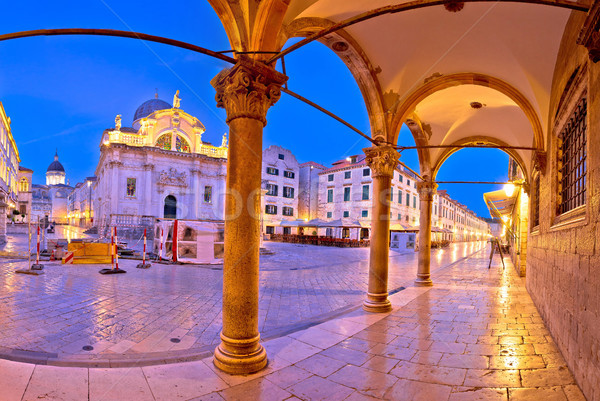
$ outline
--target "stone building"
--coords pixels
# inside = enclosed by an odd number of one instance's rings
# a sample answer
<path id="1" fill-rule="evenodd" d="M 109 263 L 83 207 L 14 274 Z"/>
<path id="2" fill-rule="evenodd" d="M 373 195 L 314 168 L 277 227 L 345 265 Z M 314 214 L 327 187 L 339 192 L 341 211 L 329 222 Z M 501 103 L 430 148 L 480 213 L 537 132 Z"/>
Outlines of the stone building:
<path id="1" fill-rule="evenodd" d="M 12 213 L 16 208 L 18 200 L 18 165 L 20 161 L 18 150 L 11 131 L 11 120 L 6 114 L 2 102 L 0 102 L 0 243 L 6 242 L 6 231 L 7 215 L 13 216 Z"/>
<path id="2" fill-rule="evenodd" d="M 285 149 L 279 146 L 272 145 L 263 151 L 262 160 L 263 171 L 262 175 L 262 179 L 265 183 L 264 207 L 263 212 L 264 233 L 269 234 L 291 234 L 290 227 L 282 227 L 281 222 L 287 220 L 292 221 L 298 219 L 298 212 L 299 202 L 298 198 L 299 178 L 299 165 L 295 157 L 290 150 Z"/>
<path id="3" fill-rule="evenodd" d="M 307 221 L 318 218 L 318 202 L 319 180 L 319 173 L 327 169 L 326 167 L 313 161 L 299 164 L 298 216 L 298 218 Z"/>
<path id="4" fill-rule="evenodd" d="M 76 184 L 72 191 L 68 196 L 67 215 L 70 225 L 89 228 L 93 225 L 94 219 L 94 210 L 95 190 L 97 181 L 96 177 L 87 177 L 85 181 Z"/>
<path id="5" fill-rule="evenodd" d="M 319 173 L 319 218 L 326 220 L 334 220 L 342 218 L 358 219 L 369 225 L 373 193 L 371 170 L 365 160 L 365 155 L 355 155 L 333 163 L 331 167 Z M 390 223 L 399 223 L 407 227 L 413 227 L 418 226 L 418 207 L 416 191 L 416 176 L 399 164 L 394 173 L 393 186 L 390 192 Z"/>
<path id="6" fill-rule="evenodd" d="M 117 116 L 114 128 L 105 130 L 101 140 L 99 161 L 95 172 L 97 179 L 94 213 L 94 218 L 100 234 L 106 234 L 110 227 L 120 227 L 122 235 L 138 237 L 145 227 L 153 227 L 156 218 L 196 219 L 205 220 L 224 220 L 223 196 L 226 176 L 227 144 L 225 135 L 219 147 L 201 139 L 206 127 L 195 117 L 190 115 L 180 108 L 179 97 L 176 93 L 173 106 L 157 98 L 146 101 L 135 110 L 132 127 L 121 126 L 121 115 Z"/>
<path id="7" fill-rule="evenodd" d="M 371 213 L 373 197 L 373 187 L 370 167 L 366 163 L 364 155 L 355 155 L 333 163 L 331 168 L 319 172 L 318 218 L 328 221 L 346 218 L 360 221 L 364 226 L 360 234 L 360 238 L 368 238 L 371 224 Z M 432 205 L 432 226 L 436 238 L 454 241 L 468 241 L 486 239 L 489 231 L 486 222 L 478 217 L 465 206 L 451 199 L 444 190 L 440 195 L 434 195 Z M 419 232 L 419 196 L 417 190 L 418 177 L 402 164 L 399 163 L 393 174 L 392 183 L 389 193 L 390 199 L 390 211 L 389 220 L 392 231 Z M 342 230 L 342 236 L 349 236 L 352 230 Z"/>
<path id="8" fill-rule="evenodd" d="M 24 222 L 30 221 L 32 209 L 32 178 L 33 170 L 27 168 L 19 165 L 18 180 L 18 209 L 21 215 L 25 217 L 21 220 Z"/>

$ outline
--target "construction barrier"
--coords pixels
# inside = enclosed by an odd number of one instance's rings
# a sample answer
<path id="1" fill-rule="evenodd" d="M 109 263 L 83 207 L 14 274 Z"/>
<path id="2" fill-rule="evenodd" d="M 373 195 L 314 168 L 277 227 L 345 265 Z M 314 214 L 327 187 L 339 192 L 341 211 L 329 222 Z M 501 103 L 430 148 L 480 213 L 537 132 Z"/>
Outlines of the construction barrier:
<path id="1" fill-rule="evenodd" d="M 147 231 L 148 230 L 144 229 L 144 233 L 143 237 L 144 241 L 143 244 L 142 263 L 137 265 L 136 267 L 139 268 L 147 268 L 151 267 L 151 264 L 150 263 L 146 263 L 146 253 L 147 239 L 146 234 L 147 236 Z"/>
<path id="2" fill-rule="evenodd" d="M 110 244 L 105 243 L 83 242 L 70 242 L 68 245 L 66 256 L 62 259 L 63 264 L 67 264 L 66 259 L 68 254 L 72 254 L 72 260 L 71 264 L 106 264 L 111 263 L 111 253 Z"/>
<path id="3" fill-rule="evenodd" d="M 126 273 L 126 270 L 119 269 L 118 262 L 118 244 L 117 229 L 118 228 L 114 227 L 114 238 L 111 234 L 110 255 L 111 268 L 100 269 L 99 273 L 104 275 L 109 274 L 115 274 Z"/>
<path id="4" fill-rule="evenodd" d="M 66 252 L 66 253 L 62 261 L 63 264 L 73 264 L 74 262 L 74 252 Z"/>

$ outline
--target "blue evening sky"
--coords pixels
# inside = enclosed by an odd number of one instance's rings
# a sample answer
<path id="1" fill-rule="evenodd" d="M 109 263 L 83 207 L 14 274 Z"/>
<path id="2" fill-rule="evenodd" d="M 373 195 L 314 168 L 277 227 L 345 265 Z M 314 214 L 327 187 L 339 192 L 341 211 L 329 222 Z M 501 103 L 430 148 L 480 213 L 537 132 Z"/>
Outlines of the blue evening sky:
<path id="1" fill-rule="evenodd" d="M 207 129 L 202 139 L 218 144 L 226 128 L 224 110 L 216 108 L 210 80 L 228 64 L 200 54 L 159 44 L 130 39 L 84 36 L 55 36 L 30 38 L 0 42 L 0 99 L 12 121 L 12 131 L 18 145 L 22 165 L 34 170 L 34 183 L 45 183 L 45 172 L 57 148 L 71 186 L 94 173 L 99 155 L 100 138 L 103 130 L 114 126 L 115 115 L 122 114 L 124 126 L 130 126 L 136 107 L 154 96 L 156 88 L 161 99 L 171 103 L 176 90 L 180 89 L 181 108 L 202 121 Z M 217 51 L 230 49 L 224 30 L 213 9 L 204 1 L 158 1 L 74 0 L 50 2 L 34 1 L 4 3 L 1 34 L 26 30 L 56 28 L 103 28 L 136 31 L 185 41 Z M 269 112 L 264 135 L 264 147 L 274 144 L 290 149 L 300 162 L 315 161 L 328 166 L 335 161 L 360 152 L 370 144 L 348 128 L 308 106 L 284 94 L 281 99 Z M 365 132 L 369 132 L 368 118 L 361 94 L 348 70 L 332 51 L 317 42 L 299 50 L 286 57 L 289 88 L 330 110 Z M 456 152 L 441 168 L 437 180 L 506 181 L 508 157 L 499 150 L 467 150 Z M 441 185 L 453 198 L 467 205 L 479 215 L 489 216 L 481 194 L 500 187 L 487 185 Z M 404 151 L 401 160 L 414 169 L 419 170 L 415 151 Z M 414 145 L 410 132 L 403 127 L 398 144 Z"/>

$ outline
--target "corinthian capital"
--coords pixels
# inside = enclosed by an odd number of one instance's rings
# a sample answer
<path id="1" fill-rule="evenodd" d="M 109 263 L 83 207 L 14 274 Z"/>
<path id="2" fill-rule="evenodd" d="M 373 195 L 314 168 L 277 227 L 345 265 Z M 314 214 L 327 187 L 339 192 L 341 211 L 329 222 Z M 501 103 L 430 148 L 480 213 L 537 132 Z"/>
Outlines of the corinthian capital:
<path id="1" fill-rule="evenodd" d="M 232 68 L 221 71 L 211 82 L 212 86 L 216 89 L 216 98 L 217 106 L 225 109 L 227 113 L 227 123 L 237 118 L 250 118 L 260 120 L 266 126 L 266 114 L 269 108 L 277 102 L 281 95 L 281 86 L 288 80 L 286 76 L 259 62 L 252 62 L 242 57 Z"/>
<path id="2" fill-rule="evenodd" d="M 371 168 L 373 177 L 385 176 L 389 177 L 393 177 L 393 172 L 397 166 L 400 155 L 391 145 L 382 145 L 363 149 L 365 153 L 367 165 Z"/>
<path id="3" fill-rule="evenodd" d="M 433 197 L 436 193 L 438 185 L 434 182 L 430 180 L 425 180 L 423 181 L 417 182 L 417 192 L 418 190 L 420 200 L 433 201 Z"/>

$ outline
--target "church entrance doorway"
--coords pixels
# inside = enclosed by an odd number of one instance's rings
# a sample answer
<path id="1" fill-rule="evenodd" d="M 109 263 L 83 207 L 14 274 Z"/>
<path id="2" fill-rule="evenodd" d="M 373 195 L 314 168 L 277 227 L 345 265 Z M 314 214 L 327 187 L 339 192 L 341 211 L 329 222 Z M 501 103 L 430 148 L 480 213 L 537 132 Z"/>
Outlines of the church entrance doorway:
<path id="1" fill-rule="evenodd" d="M 177 210 L 177 201 L 175 197 L 171 195 L 169 195 L 165 198 L 164 205 L 164 218 L 176 219 L 177 217 L 176 208 Z"/>

